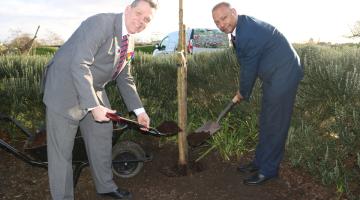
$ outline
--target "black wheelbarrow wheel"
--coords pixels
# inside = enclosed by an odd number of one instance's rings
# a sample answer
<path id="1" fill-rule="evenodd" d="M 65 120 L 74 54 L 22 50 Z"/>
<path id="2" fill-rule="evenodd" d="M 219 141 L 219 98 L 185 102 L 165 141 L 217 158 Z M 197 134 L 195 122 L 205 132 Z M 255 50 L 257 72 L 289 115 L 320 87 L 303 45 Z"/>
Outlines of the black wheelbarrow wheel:
<path id="1" fill-rule="evenodd" d="M 131 141 L 124 141 L 117 143 L 113 148 L 112 156 L 113 162 L 112 169 L 114 174 L 119 177 L 122 178 L 130 178 L 136 175 L 140 172 L 143 167 L 143 165 L 144 159 L 146 155 L 142 147 L 135 143 Z"/>

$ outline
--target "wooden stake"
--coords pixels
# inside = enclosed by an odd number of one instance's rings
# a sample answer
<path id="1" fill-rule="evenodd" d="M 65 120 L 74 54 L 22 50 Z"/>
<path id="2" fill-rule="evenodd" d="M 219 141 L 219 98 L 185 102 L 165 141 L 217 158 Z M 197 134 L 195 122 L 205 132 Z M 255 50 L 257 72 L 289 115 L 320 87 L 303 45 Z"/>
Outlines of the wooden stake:
<path id="1" fill-rule="evenodd" d="M 183 169 L 185 174 L 187 171 L 188 149 L 186 136 L 187 114 L 187 69 L 185 44 L 186 39 L 185 32 L 185 26 L 183 23 L 183 0 L 179 0 L 179 27 L 178 56 L 178 60 L 180 65 L 178 69 L 177 76 L 178 107 L 178 117 L 179 125 L 182 131 L 178 133 L 178 137 L 179 159 L 179 163 L 180 169 Z"/>

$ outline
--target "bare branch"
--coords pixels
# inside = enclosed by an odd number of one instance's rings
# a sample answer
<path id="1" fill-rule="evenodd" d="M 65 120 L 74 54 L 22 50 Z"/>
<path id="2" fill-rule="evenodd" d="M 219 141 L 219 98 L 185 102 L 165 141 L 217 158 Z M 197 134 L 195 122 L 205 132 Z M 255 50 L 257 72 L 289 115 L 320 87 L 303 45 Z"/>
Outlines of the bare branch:
<path id="1" fill-rule="evenodd" d="M 351 34 L 352 32 L 351 36 L 348 37 L 351 38 L 356 38 L 360 37 L 360 21 L 357 21 L 353 28 L 351 30 Z"/>

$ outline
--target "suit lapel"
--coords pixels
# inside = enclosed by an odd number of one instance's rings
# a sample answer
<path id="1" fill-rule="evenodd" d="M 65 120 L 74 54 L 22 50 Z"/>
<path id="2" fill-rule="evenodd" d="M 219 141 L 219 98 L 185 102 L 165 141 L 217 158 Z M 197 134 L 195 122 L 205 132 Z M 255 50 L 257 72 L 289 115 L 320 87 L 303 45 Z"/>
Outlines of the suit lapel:
<path id="1" fill-rule="evenodd" d="M 120 46 L 121 39 L 122 33 L 122 19 L 123 15 L 122 13 L 118 15 L 117 15 L 114 21 L 114 29 L 113 40 L 114 58 L 113 69 L 112 74 L 115 73 L 116 69 L 117 66 L 119 62 L 120 52 L 121 47 Z"/>

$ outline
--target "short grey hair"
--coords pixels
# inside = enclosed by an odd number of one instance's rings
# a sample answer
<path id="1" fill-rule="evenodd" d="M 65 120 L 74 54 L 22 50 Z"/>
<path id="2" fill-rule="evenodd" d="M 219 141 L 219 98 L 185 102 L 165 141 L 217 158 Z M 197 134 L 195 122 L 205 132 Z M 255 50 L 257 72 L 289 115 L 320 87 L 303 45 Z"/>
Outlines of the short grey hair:
<path id="1" fill-rule="evenodd" d="M 157 1 L 153 0 L 135 0 L 131 3 L 131 7 L 135 7 L 137 6 L 139 2 L 144 1 L 142 2 L 147 2 L 150 6 L 152 8 L 157 9 L 158 3 L 158 1 L 156 0 Z"/>
<path id="2" fill-rule="evenodd" d="M 225 6 L 223 7 L 231 8 L 231 7 L 230 3 L 226 2 L 221 2 L 217 4 L 213 7 L 212 12 L 213 12 L 220 7 Z"/>

